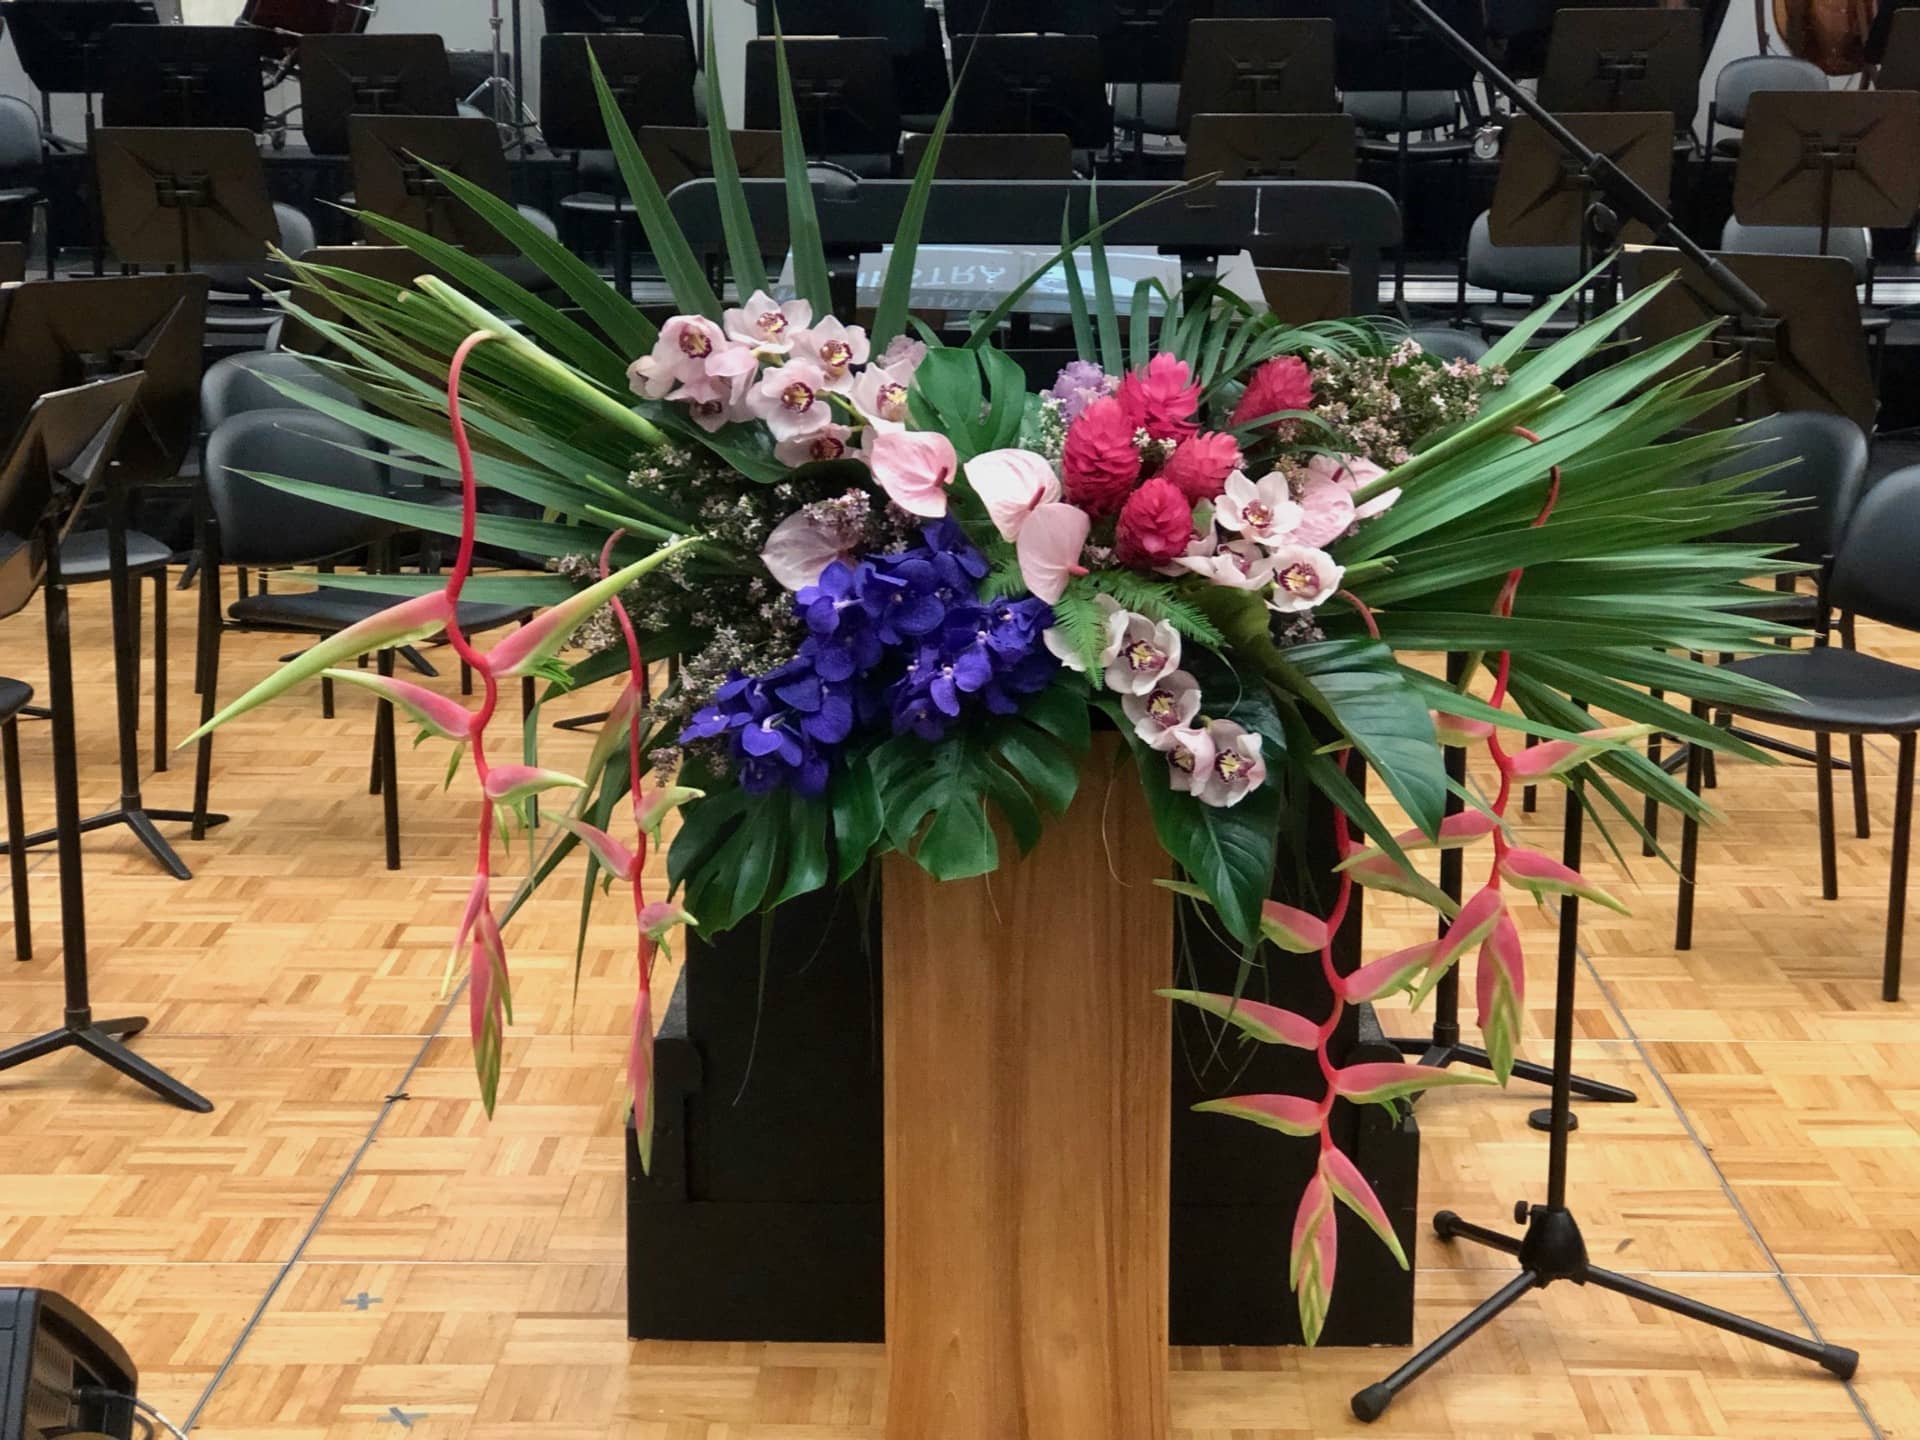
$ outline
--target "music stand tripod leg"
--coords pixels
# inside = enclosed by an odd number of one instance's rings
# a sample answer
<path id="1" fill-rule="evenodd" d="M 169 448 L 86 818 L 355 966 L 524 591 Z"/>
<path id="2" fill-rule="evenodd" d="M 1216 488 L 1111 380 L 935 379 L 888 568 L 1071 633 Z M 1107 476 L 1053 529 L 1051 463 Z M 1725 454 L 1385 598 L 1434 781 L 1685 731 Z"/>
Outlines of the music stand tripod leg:
<path id="1" fill-rule="evenodd" d="M 120 1042 L 146 1028 L 146 1019 L 137 1017 L 96 1022 L 91 1013 L 77 775 L 77 747 L 74 735 L 69 610 L 65 585 L 59 576 L 57 534 L 50 525 L 46 530 L 49 561 L 45 587 L 45 620 L 53 733 L 55 795 L 58 830 L 63 946 L 64 1015 L 61 1027 L 0 1052 L 0 1073 L 70 1047 L 82 1049 L 170 1102 L 202 1114 L 213 1110 L 211 1102 Z"/>
<path id="2" fill-rule="evenodd" d="M 1416 1354 L 1385 1380 L 1358 1391 L 1349 1402 L 1356 1417 L 1370 1423 L 1386 1411 L 1398 1393 L 1533 1289 L 1563 1281 L 1595 1285 L 1813 1361 L 1842 1379 L 1850 1378 L 1858 1361 L 1857 1352 L 1782 1330 L 1591 1265 L 1580 1229 L 1567 1198 L 1568 1150 L 1571 1120 L 1573 1025 L 1578 973 L 1578 897 L 1566 896 L 1561 904 L 1556 981 L 1553 1083 L 1546 1203 L 1516 1205 L 1516 1219 L 1528 1226 L 1519 1239 L 1467 1223 L 1447 1211 L 1435 1216 L 1434 1227 L 1439 1238 L 1479 1244 L 1517 1257 L 1521 1269 L 1501 1290 Z M 1575 780 L 1566 806 L 1563 857 L 1570 869 L 1580 867 L 1585 816 Z"/>

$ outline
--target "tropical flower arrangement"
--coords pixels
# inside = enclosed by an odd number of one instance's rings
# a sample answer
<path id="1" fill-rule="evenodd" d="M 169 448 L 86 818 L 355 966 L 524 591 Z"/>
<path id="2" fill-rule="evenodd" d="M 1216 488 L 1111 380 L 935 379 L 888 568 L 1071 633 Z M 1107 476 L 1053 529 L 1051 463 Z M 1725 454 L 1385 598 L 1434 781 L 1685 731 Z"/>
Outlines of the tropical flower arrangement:
<path id="1" fill-rule="evenodd" d="M 288 381 L 284 390 L 464 492 L 463 512 L 261 475 L 263 483 L 461 539 L 448 576 L 327 576 L 404 597 L 392 609 L 319 645 L 210 719 L 206 730 L 323 671 L 368 686 L 471 755 L 480 798 L 476 876 L 459 930 L 482 1094 L 492 1109 L 511 998 L 505 929 L 523 899 L 584 850 L 588 877 L 629 889 L 638 941 L 631 1079 L 643 1161 L 651 1159 L 653 965 L 678 925 L 719 932 L 813 890 L 855 883 L 878 855 L 900 853 L 942 880 L 991 873 L 1075 800 L 1096 726 L 1125 737 L 1156 828 L 1179 881 L 1255 967 L 1317 954 L 1335 1004 L 1317 1019 L 1233 995 L 1169 991 L 1249 1038 L 1317 1054 L 1319 1094 L 1225 1098 L 1210 1107 L 1319 1143 L 1320 1160 L 1298 1214 L 1292 1277 L 1308 1338 L 1318 1336 L 1335 1274 L 1334 1202 L 1352 1208 L 1400 1253 L 1379 1201 L 1331 1137 L 1335 1101 L 1391 1103 L 1462 1075 L 1400 1064 L 1342 1066 L 1330 1049 L 1344 1007 L 1431 985 L 1473 956 L 1482 1025 L 1503 1080 L 1520 1039 L 1524 975 L 1513 901 L 1566 892 L 1615 903 L 1558 862 L 1513 844 L 1504 818 L 1512 787 L 1577 774 L 1597 819 L 1642 836 L 1638 797 L 1697 811 L 1700 802 L 1629 743 L 1652 730 L 1752 754 L 1673 697 L 1751 698 L 1756 686 L 1686 657 L 1755 648 L 1776 632 L 1739 613 L 1746 577 L 1775 567 L 1763 550 L 1715 539 L 1759 513 L 1740 481 L 1695 482 L 1744 444 L 1737 432 L 1686 432 L 1729 393 L 1709 372 L 1675 372 L 1696 335 L 1626 354 L 1602 351 L 1646 295 L 1536 351 L 1542 311 L 1475 365 L 1436 360 L 1382 321 L 1288 327 L 1211 285 L 1116 303 L 1092 204 L 1086 232 L 1062 245 L 1078 360 L 1034 376 L 1000 344 L 1001 325 L 1037 274 L 957 336 L 927 330 L 907 313 L 914 254 L 945 118 L 920 169 L 871 323 L 836 315 L 781 61 L 796 295 L 775 299 L 734 170 L 724 109 L 711 71 L 707 101 L 734 305 L 687 245 L 604 83 L 600 96 L 619 165 L 677 306 L 658 326 L 570 252 L 456 174 L 441 180 L 543 269 L 573 308 L 563 310 L 432 237 L 373 214 L 362 218 L 440 273 L 407 288 L 304 263 L 295 274 L 344 318 L 288 302 L 338 353 L 321 364 L 366 403 L 356 409 Z M 500 682 L 530 674 L 560 689 L 610 683 L 606 722 L 581 774 L 543 769 L 534 724 L 509 763 L 487 750 Z M 1436 940 L 1341 973 L 1333 946 L 1356 884 L 1416 896 L 1448 919 Z M 442 630 L 485 683 L 479 709 L 340 663 Z M 1273 899 L 1278 862 L 1300 852 L 1313 790 L 1334 811 L 1339 861 L 1328 904 L 1309 909 Z M 1416 851 L 1484 843 L 1492 851 L 1484 886 L 1459 905 L 1419 874 Z M 551 606 L 484 653 L 459 632 L 461 597 Z M 523 879 L 503 896 L 490 869 L 501 840 L 563 794 Z M 1449 784 L 1444 747 L 1484 745 L 1501 782 L 1491 800 Z M 545 558 L 551 574 L 477 575 L 477 545 Z M 645 860 L 677 808 L 666 895 L 645 893 Z M 1357 782 L 1364 767 L 1412 822 L 1396 830 Z M 481 512 L 483 489 L 517 499 L 533 516 Z M 1435 677 L 1439 654 L 1470 657 L 1458 684 Z"/>

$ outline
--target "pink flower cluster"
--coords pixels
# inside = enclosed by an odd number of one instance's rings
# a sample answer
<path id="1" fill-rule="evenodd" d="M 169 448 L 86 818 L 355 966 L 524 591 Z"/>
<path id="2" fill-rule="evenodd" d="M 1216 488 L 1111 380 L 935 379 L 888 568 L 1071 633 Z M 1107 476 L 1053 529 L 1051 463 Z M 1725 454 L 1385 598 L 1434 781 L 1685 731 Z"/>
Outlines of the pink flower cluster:
<path id="1" fill-rule="evenodd" d="M 779 302 L 758 291 L 742 307 L 727 309 L 719 323 L 701 315 L 676 315 L 662 327 L 652 353 L 635 361 L 628 374 L 633 390 L 645 398 L 687 404 L 694 421 L 711 434 L 730 424 L 753 421 L 764 424 L 774 438 L 776 457 L 791 467 L 846 458 L 867 459 L 877 437 L 906 430 L 908 392 L 926 346 L 901 337 L 875 360 L 866 331 L 828 316 L 815 323 L 807 300 Z"/>
<path id="2" fill-rule="evenodd" d="M 1337 592 L 1344 573 L 1325 548 L 1347 533 L 1358 522 L 1385 512 L 1399 497 L 1395 490 L 1356 503 L 1357 493 L 1385 475 L 1377 465 L 1351 456 L 1316 455 L 1302 466 L 1276 469 L 1257 482 L 1238 469 L 1228 478 L 1206 522 L 1174 563 L 1174 568 L 1202 575 L 1216 584 L 1266 592 L 1266 604 L 1279 614 L 1300 614 L 1317 608 Z"/>

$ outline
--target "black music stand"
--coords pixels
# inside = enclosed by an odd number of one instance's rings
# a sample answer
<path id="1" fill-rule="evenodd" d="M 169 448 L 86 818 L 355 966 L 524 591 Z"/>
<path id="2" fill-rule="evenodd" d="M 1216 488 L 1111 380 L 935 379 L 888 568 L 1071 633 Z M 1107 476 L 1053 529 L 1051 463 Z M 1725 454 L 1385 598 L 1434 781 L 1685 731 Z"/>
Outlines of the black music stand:
<path id="1" fill-rule="evenodd" d="M 1672 114 L 1676 128 L 1690 127 L 1698 108 L 1700 77 L 1704 62 L 1702 14 L 1692 9 L 1613 8 L 1561 10 L 1554 18 L 1538 92 L 1542 103 L 1555 112 L 1666 111 Z"/>
<path id="2" fill-rule="evenodd" d="M 102 122 L 105 127 L 179 127 L 237 129 L 257 134 L 266 130 L 266 111 L 259 39 L 247 30 L 231 26 L 117 26 L 108 33 L 104 54 L 105 88 Z"/>
<path id="3" fill-rule="evenodd" d="M 1751 99 L 1735 182 L 1734 213 L 1744 225 L 1817 227 L 1820 254 L 1827 253 L 1833 226 L 1906 228 L 1920 205 L 1920 95 L 1910 91 L 1828 92 L 1760 92 Z"/>
<path id="4" fill-rule="evenodd" d="M 955 66 L 970 65 L 968 81 L 955 95 L 952 128 L 966 132 L 999 133 L 1067 133 L 1078 149 L 1105 150 L 1112 138 L 1111 112 L 1102 71 L 1099 41 L 1090 35 L 984 33 L 956 38 Z"/>
<path id="5" fill-rule="evenodd" d="M 122 25 L 159 26 L 159 17 L 153 0 L 7 0 L 0 13 L 12 34 L 23 71 L 41 93 L 43 129 L 52 136 L 51 95 L 80 93 L 84 98 L 89 141 L 96 121 L 94 98 L 104 87 L 106 72 L 104 61 L 109 30 Z"/>
<path id="6" fill-rule="evenodd" d="M 785 55 L 797 114 L 810 159 L 857 155 L 882 157 L 890 167 L 901 129 L 892 53 L 881 37 L 805 37 L 786 40 Z M 776 129 L 780 124 L 777 106 L 777 41 L 754 38 L 746 46 L 746 124 L 753 129 Z M 956 112 L 955 129 L 988 128 L 964 125 Z"/>
<path id="7" fill-rule="evenodd" d="M 1278 115 L 1195 114 L 1190 121 L 1186 154 L 1186 175 L 1190 179 L 1216 173 L 1224 180 L 1290 180 L 1353 181 L 1357 175 L 1356 120 L 1345 114 Z"/>
<path id="8" fill-rule="evenodd" d="M 1772 319 L 1745 320 L 1696 265 L 1667 248 L 1626 251 L 1621 266 L 1630 294 L 1678 272 L 1677 279 L 1639 313 L 1636 324 L 1639 340 L 1650 345 L 1721 318 L 1721 328 L 1675 364 L 1676 371 L 1733 360 L 1734 378 L 1755 381 L 1743 394 L 1695 420 L 1699 427 L 1725 426 L 1775 412 L 1813 410 L 1845 416 L 1870 435 L 1879 408 L 1851 263 L 1839 256 L 1724 254 L 1718 258 L 1766 301 Z"/>
<path id="9" fill-rule="evenodd" d="M 697 45 L 704 30 L 704 12 L 698 26 L 690 19 L 686 0 L 542 0 L 546 34 L 632 34 L 677 35 Z"/>
<path id="10" fill-rule="evenodd" d="M 91 492 L 103 479 L 144 377 L 127 375 L 39 397 L 0 471 L 0 549 L 0 613 L 12 614 L 24 607 L 36 588 L 44 588 L 63 933 L 64 1018 L 60 1027 L 0 1052 L 0 1072 L 70 1047 L 81 1049 L 172 1103 L 200 1113 L 211 1112 L 212 1103 L 125 1046 L 123 1042 L 147 1028 L 145 1017 L 96 1021 L 92 1013 L 89 986 L 79 800 L 68 598 L 59 568 L 60 543 Z"/>
<path id="11" fill-rule="evenodd" d="M 123 129 L 103 126 L 95 134 L 94 156 L 105 230 L 110 247 L 121 264 L 158 265 L 189 272 L 197 264 L 263 262 L 279 231 L 268 192 L 263 162 L 252 132 L 242 129 Z"/>
<path id="12" fill-rule="evenodd" d="M 1113 0 L 948 0 L 945 6 L 948 34 L 957 41 L 961 36 L 992 33 L 1007 34 L 1104 35 L 1113 22 Z"/>
<path id="13" fill-rule="evenodd" d="M 1351 1399 L 1352 1413 L 1365 1423 L 1379 1418 L 1401 1390 L 1531 1292 L 1561 1281 L 1598 1287 L 1815 1362 L 1843 1380 L 1851 1378 L 1858 1364 L 1858 1352 L 1786 1332 L 1592 1264 L 1578 1222 L 1568 1205 L 1569 1136 L 1572 1130 L 1572 1059 L 1579 960 L 1579 898 L 1571 895 L 1560 898 L 1555 1008 L 1547 1186 L 1544 1204 L 1517 1203 L 1514 1220 L 1528 1228 L 1519 1238 L 1463 1221 L 1450 1210 L 1435 1214 L 1434 1230 L 1442 1240 L 1465 1240 L 1518 1258 L 1521 1270 L 1507 1284 L 1382 1381 L 1358 1391 Z M 1570 782 L 1563 833 L 1563 862 L 1576 870 L 1582 862 L 1584 821 L 1581 780 Z"/>
<path id="14" fill-rule="evenodd" d="M 1146 128 L 1146 86 L 1181 82 L 1188 39 L 1194 19 L 1208 14 L 1207 0 L 1113 0 L 1109 26 L 1099 35 L 1106 79 L 1117 87 L 1130 87 L 1133 92 L 1133 150 L 1135 165 L 1144 163 Z"/>
<path id="15" fill-rule="evenodd" d="M 1499 246 L 1579 245 L 1579 274 L 1586 275 L 1597 257 L 1619 240 L 1634 244 L 1651 244 L 1652 234 L 1639 222 L 1630 222 L 1618 236 L 1597 233 L 1591 221 L 1598 196 L 1591 176 L 1568 156 L 1536 121 L 1518 116 L 1508 130 L 1489 220 L 1489 238 Z M 1637 113 L 1562 114 L 1558 118 L 1572 133 L 1663 203 L 1671 191 L 1674 121 L 1668 110 Z M 1576 302 L 1580 324 L 1585 322 L 1587 298 L 1584 287 Z"/>
<path id="16" fill-rule="evenodd" d="M 640 149 L 664 194 L 669 194 L 681 184 L 713 177 L 709 131 L 703 127 L 647 126 L 636 132 Z M 778 130 L 733 130 L 729 132 L 738 172 L 743 179 L 777 179 L 783 175 L 782 136 Z"/>
<path id="17" fill-rule="evenodd" d="M 1073 178 L 1074 151 L 1070 137 L 1063 134 L 948 134 L 944 138 L 934 177 L 941 180 L 1065 180 Z M 932 138 L 925 134 L 909 134 L 903 148 L 902 167 L 905 174 L 916 176 Z"/>
<path id="18" fill-rule="evenodd" d="M 1884 22 L 1876 22 L 1877 45 L 1870 39 L 1869 54 L 1877 52 L 1878 68 L 1874 82 L 1877 90 L 1920 91 L 1920 10 L 1909 0 L 1904 7 L 1886 12 Z"/>
<path id="19" fill-rule="evenodd" d="M 650 125 L 700 129 L 693 96 L 696 72 L 692 43 L 681 36 L 615 33 L 600 35 L 550 33 L 543 37 L 541 51 L 542 129 L 551 148 L 562 151 L 607 150 L 611 143 L 593 84 L 591 60 L 596 60 L 626 122 L 635 133 Z"/>
<path id="20" fill-rule="evenodd" d="M 1403 12 L 1394 0 L 1345 0 L 1341 8 L 1336 74 L 1343 92 L 1369 91 L 1397 94 L 1401 105 L 1395 140 L 1395 201 L 1405 214 L 1411 192 L 1412 133 L 1411 96 L 1416 90 L 1471 90 L 1478 76 L 1474 65 L 1448 50 L 1437 50 L 1419 21 Z M 1479 0 L 1438 0 L 1437 13 L 1474 43 L 1484 35 Z M 1405 314 L 1406 245 L 1403 239 L 1395 258 L 1395 306 Z"/>
<path id="21" fill-rule="evenodd" d="M 773 0 L 756 0 L 756 28 L 760 37 L 775 35 L 776 8 L 779 28 L 788 37 L 812 36 L 877 37 L 885 40 L 894 56 L 908 55 L 921 48 L 925 38 L 921 0 L 784 0 L 776 6 Z"/>
<path id="22" fill-rule="evenodd" d="M 348 118 L 357 115 L 456 116 L 456 98 L 444 41 L 439 35 L 346 35 L 303 36 L 299 50 L 303 97 L 303 129 L 309 148 L 316 154 L 340 155 L 350 152 Z"/>
<path id="23" fill-rule="evenodd" d="M 509 169 L 493 122 L 477 117 L 355 116 L 348 122 L 356 201 L 361 210 L 405 223 L 436 238 L 483 255 L 513 254 L 513 247 L 495 229 L 460 200 L 421 161 L 428 161 L 504 199 L 509 190 Z"/>
<path id="24" fill-rule="evenodd" d="M 116 449 L 107 525 L 113 601 L 116 694 L 121 795 L 116 805 L 78 823 L 82 833 L 125 824 L 167 871 L 183 881 L 192 875 L 153 822 L 193 822 L 193 812 L 148 808 L 141 795 L 135 621 L 125 545 L 125 500 L 131 487 L 176 476 L 195 443 L 208 281 L 204 275 L 183 274 L 30 282 L 12 291 L 0 335 L 0 432 L 25 422 L 34 397 L 101 378 L 139 374 L 144 378 Z M 22 845 L 30 849 L 60 838 L 55 830 L 25 836 Z"/>
<path id="25" fill-rule="evenodd" d="M 1313 19 L 1205 19 L 1192 23 L 1180 85 L 1178 124 L 1184 135 L 1194 114 L 1291 114 L 1334 113 L 1339 110 L 1335 86 L 1335 27 L 1333 21 Z"/>

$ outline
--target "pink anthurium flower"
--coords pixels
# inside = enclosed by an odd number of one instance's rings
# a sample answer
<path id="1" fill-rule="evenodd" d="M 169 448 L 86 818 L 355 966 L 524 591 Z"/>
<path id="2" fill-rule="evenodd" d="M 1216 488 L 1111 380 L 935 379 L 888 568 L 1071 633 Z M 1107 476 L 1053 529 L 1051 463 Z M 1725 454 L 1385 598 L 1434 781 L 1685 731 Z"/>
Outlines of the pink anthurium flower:
<path id="1" fill-rule="evenodd" d="M 1196 1113 L 1220 1114 L 1249 1121 L 1291 1136 L 1304 1138 L 1318 1136 L 1326 1115 L 1321 1105 L 1299 1096 L 1280 1094 L 1261 1094 L 1240 1096 L 1198 1103 L 1192 1107 Z"/>
<path id="2" fill-rule="evenodd" d="M 1060 600 L 1073 576 L 1086 573 L 1079 561 L 1091 528 L 1090 516 L 1075 506 L 1057 501 L 1040 505 L 1022 525 L 1015 547 L 1023 581 L 1034 596 L 1052 605 Z"/>
<path id="3" fill-rule="evenodd" d="M 1263 904 L 1260 926 L 1265 938 L 1282 950 L 1299 954 L 1319 953 L 1331 941 L 1326 920 L 1304 911 L 1270 899 Z"/>
<path id="4" fill-rule="evenodd" d="M 1627 907 L 1604 890 L 1585 879 L 1581 874 L 1548 855 L 1533 849 L 1509 848 L 1501 858 L 1498 868 L 1502 879 L 1540 898 L 1550 895 L 1574 895 L 1624 915 L 1630 913 Z"/>
<path id="5" fill-rule="evenodd" d="M 1524 1021 L 1525 963 L 1518 930 L 1509 914 L 1503 914 L 1499 922 L 1480 947 L 1476 973 L 1476 994 L 1479 1010 L 1478 1018 L 1493 1072 L 1502 1085 L 1509 1081 Z"/>
<path id="6" fill-rule="evenodd" d="M 470 741 L 475 714 L 455 700 L 419 685 L 392 677 L 356 668 L 331 668 L 322 672 L 323 677 L 363 687 L 401 708 L 420 725 L 423 734 L 458 742 Z"/>
<path id="7" fill-rule="evenodd" d="M 487 798 L 498 805 L 513 806 L 537 794 L 556 788 L 585 789 L 585 781 L 561 772 L 518 764 L 493 766 L 487 777 L 484 788 Z"/>
<path id="8" fill-rule="evenodd" d="M 666 544 L 649 555 L 594 583 L 507 634 L 485 654 L 489 666 L 497 680 L 544 673 L 576 630 L 597 611 L 671 557 L 701 542 L 691 537 Z"/>
<path id="9" fill-rule="evenodd" d="M 184 748 L 210 731 L 288 691 L 292 687 L 350 659 L 379 650 L 396 648 L 437 635 L 444 629 L 452 608 L 444 591 L 437 591 L 392 605 L 316 643 L 252 688 L 180 741 L 175 748 Z"/>
<path id="10" fill-rule="evenodd" d="M 936 432 L 903 430 L 871 434 L 868 443 L 868 458 L 874 481 L 895 505 L 913 515 L 936 519 L 946 515 L 948 507 L 947 489 L 957 474 L 958 458 L 951 440 Z"/>
<path id="11" fill-rule="evenodd" d="M 1227 1022 L 1251 1038 L 1263 1043 L 1310 1050 L 1317 1047 L 1320 1027 L 1295 1012 L 1237 997 L 1190 990 L 1169 989 L 1156 992 L 1161 997 L 1190 1005 Z"/>
<path id="12" fill-rule="evenodd" d="M 1611 748 L 1630 743 L 1651 734 L 1654 727 L 1646 723 L 1602 728 L 1584 732 L 1580 741 L 1552 740 L 1529 746 L 1511 760 L 1511 773 L 1516 781 L 1529 782 L 1564 774 Z"/>
<path id="13" fill-rule="evenodd" d="M 846 533 L 808 510 L 800 510 L 789 516 L 773 529 L 760 552 L 760 558 L 773 578 L 790 592 L 796 592 L 816 583 L 828 565 L 836 561 L 850 561 L 853 553 L 846 548 Z"/>
<path id="14" fill-rule="evenodd" d="M 1337 1230 L 1331 1190 L 1322 1171 L 1317 1171 L 1303 1193 L 1296 1219 L 1290 1248 L 1289 1281 L 1296 1292 L 1304 1337 L 1309 1345 L 1316 1344 L 1324 1326 L 1330 1305 L 1337 1260 Z"/>
<path id="15" fill-rule="evenodd" d="M 1060 500 L 1062 484 L 1051 463 L 1035 453 L 1017 449 L 1005 449 L 984 453 L 965 463 L 964 473 L 969 485 L 980 499 L 1002 539 L 1015 542 L 1030 516 L 1042 506 Z"/>

